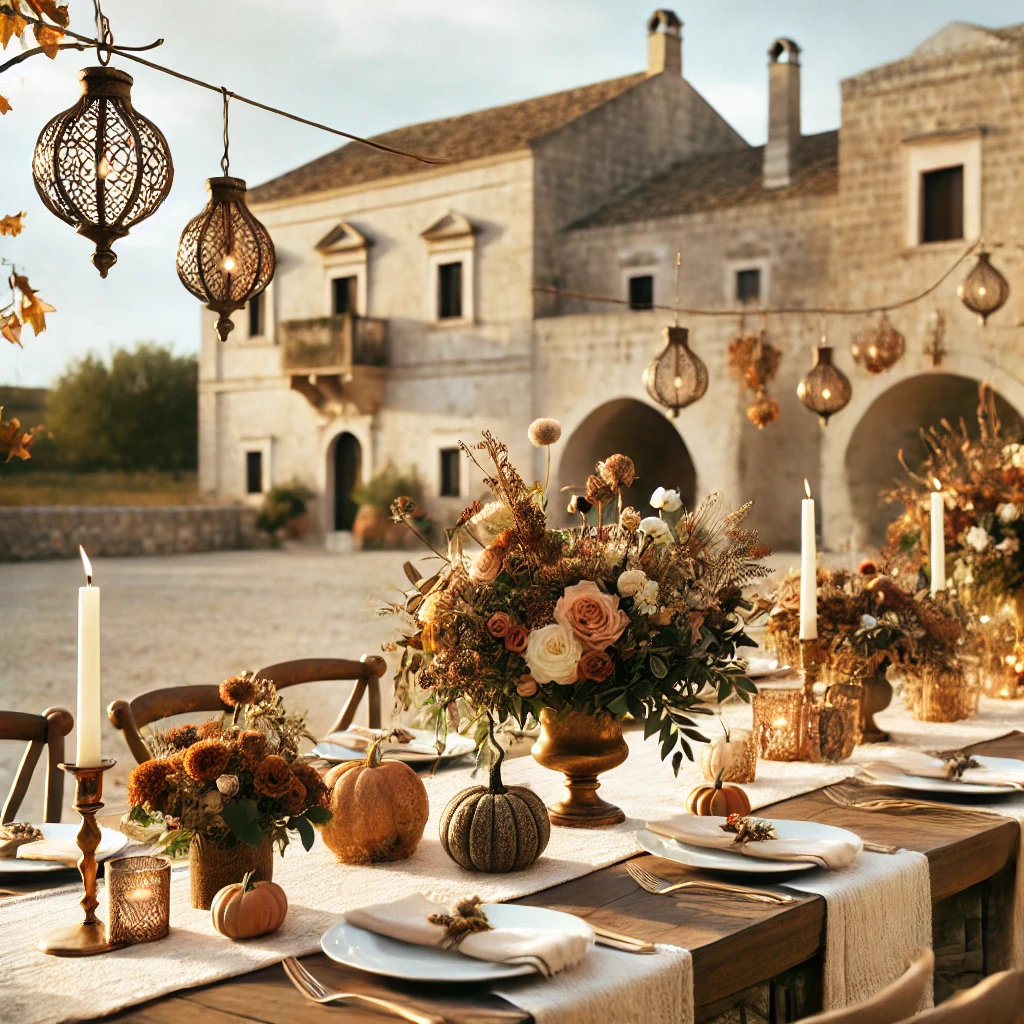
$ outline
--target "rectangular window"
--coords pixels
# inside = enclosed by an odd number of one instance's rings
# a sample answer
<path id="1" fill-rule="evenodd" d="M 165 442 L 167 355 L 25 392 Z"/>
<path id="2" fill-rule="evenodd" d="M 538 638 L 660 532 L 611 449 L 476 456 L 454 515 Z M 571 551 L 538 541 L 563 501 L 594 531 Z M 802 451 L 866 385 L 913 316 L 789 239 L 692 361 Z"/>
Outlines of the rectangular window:
<path id="1" fill-rule="evenodd" d="M 632 310 L 650 310 L 653 305 L 653 275 L 648 275 L 629 277 L 629 305 Z"/>
<path id="2" fill-rule="evenodd" d="M 463 266 L 461 262 L 439 264 L 438 271 L 438 319 L 462 318 L 462 272 Z"/>
<path id="3" fill-rule="evenodd" d="M 736 300 L 742 303 L 758 302 L 761 297 L 761 277 L 759 267 L 736 271 Z"/>
<path id="4" fill-rule="evenodd" d="M 265 319 L 264 315 L 265 303 L 265 292 L 261 292 L 260 294 L 250 299 L 248 303 L 248 314 L 249 336 L 254 337 L 262 336 L 265 332 Z"/>
<path id="5" fill-rule="evenodd" d="M 460 485 L 460 450 L 456 448 L 448 448 L 440 450 L 440 497 L 459 497 L 461 492 Z"/>
<path id="6" fill-rule="evenodd" d="M 963 165 L 924 172 L 921 177 L 921 243 L 963 239 Z"/>
<path id="7" fill-rule="evenodd" d="M 332 279 L 332 315 L 338 316 L 355 312 L 356 276 L 349 276 Z"/>
<path id="8" fill-rule="evenodd" d="M 259 494 L 263 492 L 263 468 L 262 464 L 263 452 L 257 451 L 246 451 L 246 494 Z"/>

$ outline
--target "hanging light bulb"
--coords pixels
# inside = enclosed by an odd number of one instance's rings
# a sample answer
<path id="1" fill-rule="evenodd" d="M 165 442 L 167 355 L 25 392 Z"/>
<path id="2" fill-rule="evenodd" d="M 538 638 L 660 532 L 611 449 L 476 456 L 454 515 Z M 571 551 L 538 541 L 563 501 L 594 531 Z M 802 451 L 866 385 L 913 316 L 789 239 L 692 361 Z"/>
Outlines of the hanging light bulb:
<path id="1" fill-rule="evenodd" d="M 851 347 L 854 360 L 872 374 L 878 374 L 891 368 L 903 356 L 905 349 L 905 338 L 892 324 L 883 311 L 878 322 L 870 325 L 864 330 Z"/>
<path id="2" fill-rule="evenodd" d="M 987 318 L 1003 306 L 1009 297 L 1009 285 L 1004 276 L 991 264 L 988 251 L 983 251 L 979 254 L 976 264 L 957 289 L 957 296 L 967 308 L 978 315 L 979 324 L 985 326 Z"/>
<path id="3" fill-rule="evenodd" d="M 709 378 L 706 364 L 688 347 L 688 329 L 676 326 L 664 328 L 665 347 L 644 370 L 643 383 L 652 399 L 672 412 L 673 417 L 677 417 L 679 410 L 697 401 L 706 393 Z"/>
<path id="4" fill-rule="evenodd" d="M 833 349 L 823 336 L 821 345 L 815 347 L 815 360 L 812 369 L 798 385 L 797 394 L 802 403 L 809 409 L 819 415 L 823 426 L 827 425 L 829 417 L 842 410 L 849 403 L 852 393 L 852 388 L 848 379 L 833 363 Z"/>
<path id="5" fill-rule="evenodd" d="M 167 142 L 158 128 L 134 109 L 131 100 L 132 77 L 123 71 L 103 66 L 83 69 L 79 74 L 83 97 L 72 107 L 53 118 L 41 131 L 33 155 L 33 179 L 40 198 L 49 210 L 97 246 L 91 260 L 104 278 L 117 259 L 110 244 L 128 234 L 130 228 L 154 213 L 169 193 L 173 179 L 173 166 Z"/>

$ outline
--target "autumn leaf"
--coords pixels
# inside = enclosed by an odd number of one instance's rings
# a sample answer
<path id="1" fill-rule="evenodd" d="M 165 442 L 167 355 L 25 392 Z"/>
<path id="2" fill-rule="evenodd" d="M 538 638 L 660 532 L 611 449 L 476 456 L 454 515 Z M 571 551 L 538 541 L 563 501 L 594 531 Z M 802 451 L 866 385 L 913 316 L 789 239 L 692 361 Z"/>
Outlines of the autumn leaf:
<path id="1" fill-rule="evenodd" d="M 22 293 L 21 314 L 22 323 L 30 323 L 36 336 L 46 330 L 45 315 L 48 312 L 56 312 L 55 308 L 40 299 L 30 285 L 27 278 L 22 275 L 12 274 L 10 278 L 11 287 L 18 290 Z"/>
<path id="2" fill-rule="evenodd" d="M 59 46 L 64 34 L 61 29 L 46 25 L 34 24 L 33 33 L 39 46 L 50 59 L 55 59 L 59 51 Z"/>
<path id="3" fill-rule="evenodd" d="M 34 10 L 42 17 L 48 17 L 57 24 L 63 27 L 67 27 L 69 23 L 69 18 L 68 11 L 66 6 L 59 6 L 52 0 L 28 0 L 29 6 Z"/>
<path id="4" fill-rule="evenodd" d="M 6 453 L 6 462 L 10 462 L 15 457 L 25 460 L 31 458 L 29 447 L 37 434 L 42 430 L 43 426 L 37 426 L 28 431 L 22 431 L 20 422 L 17 418 L 13 418 L 9 421 L 4 421 L 2 416 L 3 408 L 0 406 L 0 454 Z"/>
<path id="5" fill-rule="evenodd" d="M 0 218 L 0 236 L 9 235 L 14 237 L 21 233 L 23 229 L 23 219 L 26 215 L 25 210 L 20 213 L 13 215 L 8 215 Z"/>
<path id="6" fill-rule="evenodd" d="M 21 341 L 21 334 L 22 326 L 18 317 L 15 313 L 11 313 L 0 328 L 0 334 L 11 343 L 23 347 Z"/>
<path id="7" fill-rule="evenodd" d="M 12 109 L 11 105 L 7 99 L 2 95 L 0 95 L 0 114 L 5 114 Z"/>
<path id="8" fill-rule="evenodd" d="M 5 13 L 0 10 L 0 42 L 5 50 L 11 38 L 15 37 L 19 37 L 27 26 L 28 22 L 17 13 Z"/>

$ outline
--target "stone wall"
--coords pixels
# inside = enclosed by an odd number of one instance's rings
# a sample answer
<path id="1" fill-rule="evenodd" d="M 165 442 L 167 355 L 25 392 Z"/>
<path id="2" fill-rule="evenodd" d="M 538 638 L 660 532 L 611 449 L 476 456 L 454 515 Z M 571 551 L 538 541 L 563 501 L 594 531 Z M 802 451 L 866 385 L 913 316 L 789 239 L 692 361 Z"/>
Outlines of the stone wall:
<path id="1" fill-rule="evenodd" d="M 257 510 L 240 506 L 117 507 L 97 506 L 48 506 L 44 507 L 0 508 L 0 562 L 73 557 L 81 544 L 93 556 L 128 556 L 188 553 L 269 546 L 267 537 L 256 528 Z"/>

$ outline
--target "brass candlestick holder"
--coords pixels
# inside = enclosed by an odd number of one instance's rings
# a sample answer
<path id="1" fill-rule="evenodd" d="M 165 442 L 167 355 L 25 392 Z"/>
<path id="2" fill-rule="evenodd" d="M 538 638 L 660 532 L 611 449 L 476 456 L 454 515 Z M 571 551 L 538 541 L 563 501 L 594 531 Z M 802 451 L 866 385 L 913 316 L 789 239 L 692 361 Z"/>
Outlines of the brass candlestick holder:
<path id="1" fill-rule="evenodd" d="M 116 763 L 113 759 L 105 758 L 98 767 L 83 767 L 62 763 L 59 767 L 75 777 L 75 795 L 73 806 L 83 820 L 76 838 L 81 854 L 77 865 L 85 888 L 80 903 L 86 915 L 80 925 L 56 930 L 40 940 L 38 947 L 42 952 L 59 956 L 87 956 L 122 948 L 126 943 L 108 941 L 103 923 L 97 919 L 95 913 L 98 903 L 96 892 L 97 865 L 95 854 L 102 834 L 95 820 L 97 812 L 104 806 L 101 800 L 103 773 Z"/>

